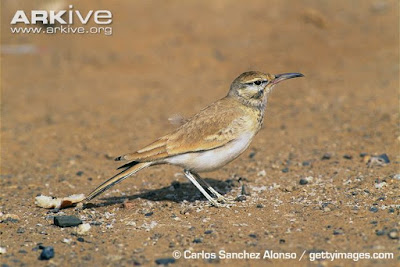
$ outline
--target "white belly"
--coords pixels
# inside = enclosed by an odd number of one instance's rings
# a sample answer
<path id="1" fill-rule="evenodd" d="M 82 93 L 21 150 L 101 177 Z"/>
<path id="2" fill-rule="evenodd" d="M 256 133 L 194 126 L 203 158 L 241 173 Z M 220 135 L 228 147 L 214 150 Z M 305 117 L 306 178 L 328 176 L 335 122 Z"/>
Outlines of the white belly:
<path id="1" fill-rule="evenodd" d="M 250 133 L 246 133 L 241 136 L 237 139 L 229 143 L 222 147 L 207 151 L 188 153 L 171 157 L 171 158 L 166 159 L 166 164 L 167 163 L 183 167 L 183 168 L 197 172 L 205 172 L 212 171 L 221 167 L 225 165 L 233 160 L 238 157 L 241 153 L 245 151 L 249 145 L 254 135 Z"/>

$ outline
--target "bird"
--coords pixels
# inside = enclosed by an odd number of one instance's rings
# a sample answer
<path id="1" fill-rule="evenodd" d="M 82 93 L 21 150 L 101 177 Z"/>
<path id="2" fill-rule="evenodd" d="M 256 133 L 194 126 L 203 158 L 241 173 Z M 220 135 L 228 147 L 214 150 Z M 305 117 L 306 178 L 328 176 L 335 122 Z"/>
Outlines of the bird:
<path id="1" fill-rule="evenodd" d="M 154 165 L 170 164 L 183 168 L 183 173 L 194 186 L 204 195 L 211 205 L 218 207 L 226 205 L 233 202 L 223 196 L 201 177 L 199 173 L 214 171 L 224 166 L 235 159 L 247 149 L 254 137 L 262 127 L 269 94 L 279 82 L 290 79 L 305 76 L 300 73 L 292 73 L 272 74 L 255 71 L 246 71 L 234 79 L 226 96 L 204 108 L 172 132 L 159 138 L 143 148 L 132 153 L 124 154 L 114 159 L 118 161 L 126 161 L 128 162 L 117 169 L 122 169 L 122 171 L 104 182 L 91 192 L 84 200 L 89 201 L 113 186 L 143 169 Z"/>

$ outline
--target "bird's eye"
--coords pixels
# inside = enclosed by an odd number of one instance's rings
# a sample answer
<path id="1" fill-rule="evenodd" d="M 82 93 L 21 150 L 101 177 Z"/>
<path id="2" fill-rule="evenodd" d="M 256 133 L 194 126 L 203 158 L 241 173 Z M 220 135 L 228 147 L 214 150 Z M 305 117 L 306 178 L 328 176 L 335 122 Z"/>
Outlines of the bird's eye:
<path id="1" fill-rule="evenodd" d="M 257 81 L 255 81 L 254 83 L 255 85 L 259 85 L 263 82 L 259 80 Z"/>

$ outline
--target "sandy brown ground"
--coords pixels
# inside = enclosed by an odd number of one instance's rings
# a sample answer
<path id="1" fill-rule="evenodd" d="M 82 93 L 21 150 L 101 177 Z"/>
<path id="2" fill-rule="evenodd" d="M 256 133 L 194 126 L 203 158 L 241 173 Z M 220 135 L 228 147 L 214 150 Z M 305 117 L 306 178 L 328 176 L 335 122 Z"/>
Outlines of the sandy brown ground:
<path id="1" fill-rule="evenodd" d="M 225 265 L 230 266 L 276 265 L 364 266 L 377 265 L 398 266 L 400 245 L 398 237 L 400 205 L 400 181 L 395 175 L 400 173 L 398 99 L 399 77 L 399 5 L 397 1 L 370 0 L 356 1 L 196 1 L 67 1 L 81 11 L 107 9 L 113 12 L 113 35 L 34 35 L 10 34 L 9 23 L 15 11 L 25 6 L 28 11 L 35 7 L 31 2 L 1 1 L 2 65 L 1 138 L 0 246 L 7 251 L 0 256 L 1 266 L 129 266 L 135 264 L 155 266 L 157 258 L 172 258 L 173 251 L 212 252 L 261 252 L 268 251 L 297 253 L 297 260 L 273 259 L 248 260 L 206 259 L 178 259 L 173 266 Z M 96 205 L 83 210 L 67 209 L 55 214 L 33 205 L 36 194 L 60 196 L 88 192 L 114 173 L 118 165 L 111 158 L 137 149 L 174 129 L 167 119 L 174 114 L 190 116 L 208 104 L 225 95 L 232 80 L 242 71 L 257 70 L 274 73 L 301 72 L 307 77 L 280 84 L 271 95 L 263 129 L 241 157 L 217 172 L 202 174 L 217 188 L 231 198 L 240 195 L 240 176 L 251 193 L 246 200 L 230 208 L 210 208 L 205 200 L 185 178 L 178 167 L 166 166 L 152 167 L 127 180 L 92 202 Z M 393 253 L 394 259 L 316 261 L 310 262 L 311 253 L 320 251 L 335 252 Z M 53 225 L 52 215 L 75 215 L 93 225 L 88 235 L 78 241 L 74 228 L 60 228 Z M 367 168 L 359 153 L 378 155 L 386 152 L 391 161 L 387 166 Z M 32 44 L 38 51 L 26 54 L 13 54 L 3 46 Z M 48 261 L 38 261 L 40 243 L 55 248 L 55 257 Z M 304 186 L 298 182 L 307 177 L 311 181 Z M 129 198 L 127 208 L 120 204 Z M 329 152 L 331 159 L 321 159 Z M 305 250 L 304 258 L 297 262 Z"/>

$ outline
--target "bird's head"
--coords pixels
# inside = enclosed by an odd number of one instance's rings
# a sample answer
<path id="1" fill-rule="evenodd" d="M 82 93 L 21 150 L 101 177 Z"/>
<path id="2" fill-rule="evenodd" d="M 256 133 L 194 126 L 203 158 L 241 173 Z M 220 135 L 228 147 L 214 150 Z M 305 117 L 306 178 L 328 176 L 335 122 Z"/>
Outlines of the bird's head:
<path id="1" fill-rule="evenodd" d="M 230 88 L 229 96 L 238 98 L 241 102 L 251 106 L 260 107 L 265 107 L 267 100 L 268 95 L 276 84 L 284 80 L 299 77 L 303 77 L 304 75 L 300 73 L 289 73 L 279 74 L 275 75 L 256 71 L 251 71 L 247 72 L 244 72 L 233 81 Z"/>

